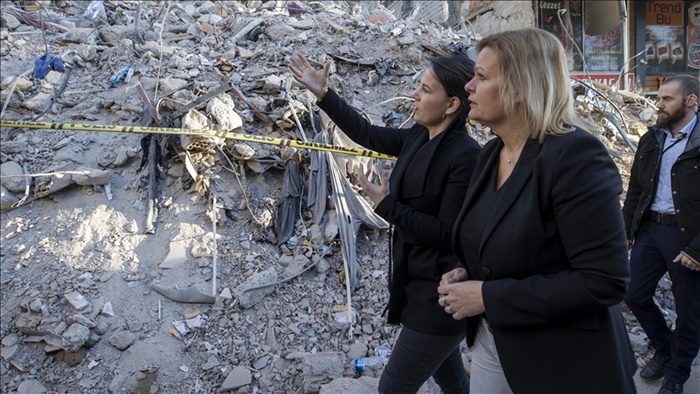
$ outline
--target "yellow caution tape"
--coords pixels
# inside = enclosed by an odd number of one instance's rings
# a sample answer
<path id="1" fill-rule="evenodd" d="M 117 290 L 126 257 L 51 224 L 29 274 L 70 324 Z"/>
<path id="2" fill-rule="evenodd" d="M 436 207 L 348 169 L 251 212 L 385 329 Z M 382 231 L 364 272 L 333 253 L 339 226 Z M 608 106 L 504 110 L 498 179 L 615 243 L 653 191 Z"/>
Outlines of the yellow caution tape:
<path id="1" fill-rule="evenodd" d="M 0 127 L 9 127 L 58 130 L 74 130 L 104 132 L 116 132 L 173 135 L 211 136 L 228 139 L 258 143 L 323 151 L 389 160 L 396 160 L 396 157 L 387 155 L 370 150 L 346 147 L 310 142 L 230 132 L 224 130 L 204 129 L 198 130 L 166 128 L 162 127 L 122 126 L 110 125 L 99 125 L 64 123 L 31 122 L 0 120 Z"/>

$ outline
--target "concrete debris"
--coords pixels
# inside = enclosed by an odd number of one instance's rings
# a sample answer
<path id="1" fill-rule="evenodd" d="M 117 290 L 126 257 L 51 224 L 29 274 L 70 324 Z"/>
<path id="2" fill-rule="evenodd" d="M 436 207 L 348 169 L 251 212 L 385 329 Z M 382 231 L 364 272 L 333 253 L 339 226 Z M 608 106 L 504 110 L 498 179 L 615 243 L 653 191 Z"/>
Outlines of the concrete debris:
<path id="1" fill-rule="evenodd" d="M 7 361 L 11 359 L 18 349 L 18 345 L 12 345 L 10 346 L 2 346 L 0 349 L 0 356 L 3 360 Z"/>
<path id="2" fill-rule="evenodd" d="M 304 392 L 318 392 L 321 386 L 337 378 L 342 378 L 345 371 L 345 364 L 349 364 L 345 358 L 345 355 L 334 352 L 325 352 L 316 354 L 307 354 L 303 360 L 303 370 Z"/>
<path id="3" fill-rule="evenodd" d="M 366 376 L 362 376 L 358 379 L 350 378 L 342 378 L 334 379 L 332 382 L 325 384 L 320 387 L 319 394 L 353 393 L 370 393 L 377 392 L 379 378 L 375 378 Z"/>
<path id="4" fill-rule="evenodd" d="M 16 394 L 42 394 L 47 392 L 46 387 L 39 382 L 39 381 L 35 379 L 28 380 L 22 381 L 17 389 Z"/>
<path id="5" fill-rule="evenodd" d="M 75 352 L 85 344 L 88 340 L 90 336 L 90 329 L 79 323 L 74 323 L 62 334 L 63 340 L 63 348 L 68 351 Z"/>
<path id="6" fill-rule="evenodd" d="M 174 241 L 170 243 L 169 251 L 163 262 L 159 264 L 159 268 L 172 268 L 177 266 L 187 261 L 187 247 L 189 246 L 187 242 L 179 241 Z"/>
<path id="7" fill-rule="evenodd" d="M 114 315 L 113 307 L 111 302 L 106 302 L 103 306 L 100 311 L 100 314 L 105 315 L 103 316 L 113 317 Z"/>
<path id="8" fill-rule="evenodd" d="M 240 303 L 245 308 L 250 308 L 263 300 L 265 296 L 271 293 L 275 290 L 274 286 L 269 286 L 255 289 L 256 287 L 276 282 L 278 278 L 278 275 L 274 268 L 269 269 L 255 274 L 247 279 L 245 283 L 235 289 L 236 296 Z"/>
<path id="9" fill-rule="evenodd" d="M 1 342 L 3 347 L 4 346 L 12 346 L 16 345 L 19 341 L 19 336 L 15 333 L 11 333 L 3 337 Z"/>
<path id="10" fill-rule="evenodd" d="M 220 296 L 220 298 L 228 300 L 232 299 L 232 296 L 230 288 L 227 287 L 223 289 L 219 296 Z"/>
<path id="11" fill-rule="evenodd" d="M 125 350 L 135 343 L 137 337 L 129 331 L 125 330 L 120 330 L 114 334 L 109 337 L 108 342 L 111 345 L 120 350 Z"/>
<path id="12" fill-rule="evenodd" d="M 208 358 L 206 363 L 202 366 L 202 370 L 207 371 L 220 365 L 220 363 L 217 357 L 216 356 L 212 356 Z"/>
<path id="13" fill-rule="evenodd" d="M 8 161 L 0 164 L 0 174 L 2 182 L 2 186 L 11 192 L 24 192 L 25 186 L 25 180 L 22 176 L 24 172 L 21 165 L 16 162 L 12 161 Z"/>
<path id="14" fill-rule="evenodd" d="M 83 315 L 77 314 L 73 315 L 67 319 L 67 323 L 70 324 L 78 323 L 83 326 L 87 327 L 88 329 L 92 329 L 96 327 L 96 323 L 91 319 Z"/>
<path id="15" fill-rule="evenodd" d="M 75 171 L 76 173 L 72 175 L 72 179 L 76 184 L 84 186 L 90 186 L 105 185 L 110 183 L 112 174 L 110 171 L 97 169 L 92 169 L 84 167 L 78 167 Z"/>
<path id="16" fill-rule="evenodd" d="M 224 381 L 221 385 L 220 392 L 229 392 L 235 389 L 248 385 L 252 383 L 252 376 L 251 372 L 248 368 L 241 366 L 237 366 L 229 373 Z"/>
<path id="17" fill-rule="evenodd" d="M 83 295 L 76 291 L 71 292 L 64 295 L 66 299 L 75 310 L 79 311 L 83 310 L 91 304 L 87 300 Z"/>

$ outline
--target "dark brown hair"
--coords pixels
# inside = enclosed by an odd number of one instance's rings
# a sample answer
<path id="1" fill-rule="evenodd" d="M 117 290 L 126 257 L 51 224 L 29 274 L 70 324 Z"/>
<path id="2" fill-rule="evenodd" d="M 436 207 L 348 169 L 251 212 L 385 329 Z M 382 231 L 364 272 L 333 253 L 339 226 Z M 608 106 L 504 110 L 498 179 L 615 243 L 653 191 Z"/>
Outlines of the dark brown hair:
<path id="1" fill-rule="evenodd" d="M 465 55 L 461 54 L 454 54 L 430 59 L 430 67 L 434 76 L 440 83 L 444 89 L 448 97 L 454 97 L 458 98 L 460 102 L 460 106 L 456 113 L 456 121 L 460 124 L 465 124 L 470 110 L 468 98 L 469 96 L 465 89 L 465 85 L 474 77 L 474 62 Z"/>

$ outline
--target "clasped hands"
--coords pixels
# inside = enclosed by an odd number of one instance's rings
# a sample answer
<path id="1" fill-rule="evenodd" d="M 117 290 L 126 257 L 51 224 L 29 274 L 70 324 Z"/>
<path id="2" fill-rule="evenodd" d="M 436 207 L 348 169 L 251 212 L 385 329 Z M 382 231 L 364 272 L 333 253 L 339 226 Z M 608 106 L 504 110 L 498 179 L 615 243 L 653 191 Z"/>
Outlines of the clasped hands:
<path id="1" fill-rule="evenodd" d="M 482 289 L 483 281 L 468 280 L 468 276 L 465 268 L 456 268 L 446 273 L 442 276 L 438 291 L 439 296 L 438 301 L 439 305 L 444 308 L 446 313 L 450 314 L 457 320 L 467 317 L 475 316 L 484 312 L 485 308 L 482 295 Z"/>

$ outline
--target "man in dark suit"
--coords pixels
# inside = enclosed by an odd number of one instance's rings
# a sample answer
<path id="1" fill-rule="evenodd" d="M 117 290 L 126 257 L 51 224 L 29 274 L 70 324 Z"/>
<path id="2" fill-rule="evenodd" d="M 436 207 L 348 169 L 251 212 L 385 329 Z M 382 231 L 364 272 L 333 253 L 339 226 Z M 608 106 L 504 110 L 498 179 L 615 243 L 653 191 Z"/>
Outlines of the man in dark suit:
<path id="1" fill-rule="evenodd" d="M 640 140 L 632 169 L 627 196 L 623 208 L 629 243 L 632 248 L 630 261 L 631 281 L 625 301 L 645 331 L 656 354 L 639 374 L 648 381 L 665 377 L 659 394 L 683 393 L 683 385 L 690 375 L 691 365 L 700 347 L 700 125 L 697 114 L 697 108 L 700 84 L 697 78 L 685 75 L 678 75 L 666 79 L 659 90 L 658 121 Z M 667 271 L 670 276 L 677 314 L 675 331 L 669 328 L 653 298 L 658 281 Z"/>

